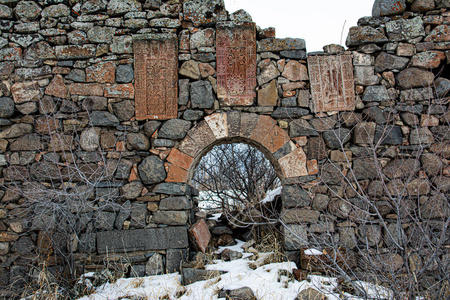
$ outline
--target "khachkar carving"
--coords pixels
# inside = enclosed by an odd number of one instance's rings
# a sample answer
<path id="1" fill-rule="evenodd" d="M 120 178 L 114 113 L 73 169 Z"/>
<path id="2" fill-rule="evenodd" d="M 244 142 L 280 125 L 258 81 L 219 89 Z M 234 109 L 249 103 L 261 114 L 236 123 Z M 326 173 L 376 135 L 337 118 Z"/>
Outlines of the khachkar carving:
<path id="1" fill-rule="evenodd" d="M 135 115 L 137 120 L 152 119 L 158 119 L 162 120 L 167 119 L 177 118 L 177 91 L 178 71 L 177 48 L 177 39 L 175 35 L 161 34 L 151 34 L 147 35 L 134 37 L 133 42 L 133 46 L 135 61 Z"/>
<path id="2" fill-rule="evenodd" d="M 251 22 L 240 23 L 238 24 L 231 22 L 222 22 L 217 24 L 216 50 L 217 52 L 217 89 L 218 97 L 222 102 L 223 105 L 243 105 L 245 106 L 252 105 L 256 94 L 255 90 L 256 86 L 256 33 L 255 24 Z"/>
<path id="3" fill-rule="evenodd" d="M 315 113 L 334 111 L 349 111 L 355 109 L 355 94 L 352 59 L 351 55 L 338 55 L 336 56 L 312 56 L 308 57 L 308 67 L 309 71 L 313 105 Z"/>

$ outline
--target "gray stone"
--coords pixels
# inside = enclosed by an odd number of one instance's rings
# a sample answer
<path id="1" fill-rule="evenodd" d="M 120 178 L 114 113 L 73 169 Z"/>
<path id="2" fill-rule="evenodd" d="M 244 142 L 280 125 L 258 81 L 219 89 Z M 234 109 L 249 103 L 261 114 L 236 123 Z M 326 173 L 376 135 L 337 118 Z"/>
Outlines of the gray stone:
<path id="1" fill-rule="evenodd" d="M 240 9 L 231 14 L 230 17 L 231 21 L 238 22 L 252 22 L 252 18 L 251 15 L 244 10 L 242 9 Z"/>
<path id="2" fill-rule="evenodd" d="M 287 107 L 293 107 L 297 106 L 297 101 L 296 97 L 290 97 L 288 98 L 282 98 L 281 101 L 282 106 Z"/>
<path id="3" fill-rule="evenodd" d="M 211 83 L 208 81 L 197 81 L 192 83 L 190 89 L 191 100 L 191 104 L 192 108 L 208 109 L 213 108 L 215 99 Z"/>
<path id="4" fill-rule="evenodd" d="M 375 134 L 376 124 L 377 123 L 369 122 L 362 122 L 357 124 L 354 128 L 353 141 L 355 144 L 362 145 L 370 145 L 373 143 Z"/>
<path id="5" fill-rule="evenodd" d="M 88 151 L 93 151 L 100 147 L 99 142 L 100 138 L 99 133 L 95 128 L 90 128 L 82 132 L 80 139 L 80 145 L 83 150 Z"/>
<path id="6" fill-rule="evenodd" d="M 143 228 L 146 226 L 147 210 L 147 204 L 133 204 L 131 208 L 131 214 L 130 212 L 131 221 L 130 226 L 134 228 Z"/>
<path id="7" fill-rule="evenodd" d="M 115 212 L 98 211 L 95 216 L 95 227 L 99 230 L 113 230 L 116 216 Z"/>
<path id="8" fill-rule="evenodd" d="M 0 118 L 7 118 L 11 117 L 14 113 L 14 102 L 11 98 L 7 97 L 0 97 Z"/>
<path id="9" fill-rule="evenodd" d="M 13 243 L 10 250 L 18 254 L 23 255 L 32 254 L 35 249 L 35 245 L 31 238 L 27 236 L 24 236 L 20 238 L 20 239 Z"/>
<path id="10" fill-rule="evenodd" d="M 421 114 L 423 110 L 423 105 L 421 104 L 417 105 L 405 104 L 399 104 L 395 106 L 395 109 L 401 112 L 407 112 L 415 114 Z"/>
<path id="11" fill-rule="evenodd" d="M 383 111 L 383 110 L 376 106 L 374 106 L 363 110 L 363 116 L 368 119 L 373 121 L 378 124 L 386 124 L 387 122 L 387 120 L 388 114 Z"/>
<path id="12" fill-rule="evenodd" d="M 195 53 L 191 55 L 192 59 L 196 61 L 208 63 L 211 62 L 213 62 L 217 59 L 216 58 L 215 54 L 211 53 Z"/>
<path id="13" fill-rule="evenodd" d="M 266 66 L 262 67 L 260 74 L 257 75 L 257 79 L 258 83 L 260 86 L 268 82 L 277 77 L 281 74 L 280 73 L 278 69 L 273 62 L 269 62 Z"/>
<path id="14" fill-rule="evenodd" d="M 116 29 L 113 27 L 107 27 L 95 26 L 92 28 L 87 32 L 88 38 L 92 43 L 111 43 L 115 33 Z"/>
<path id="15" fill-rule="evenodd" d="M 411 145 L 426 145 L 434 143 L 434 137 L 431 131 L 426 127 L 420 127 L 411 130 L 409 138 L 409 141 Z"/>
<path id="16" fill-rule="evenodd" d="M 87 0 L 81 7 L 81 12 L 84 13 L 88 14 L 95 13 L 106 9 L 106 4 L 101 0 Z"/>
<path id="17" fill-rule="evenodd" d="M 306 51 L 302 50 L 284 50 L 280 52 L 280 55 L 285 58 L 291 59 L 302 60 L 307 58 L 307 54 Z"/>
<path id="18" fill-rule="evenodd" d="M 381 227 L 374 225 L 361 225 L 358 230 L 358 239 L 360 242 L 370 246 L 370 247 L 374 247 L 378 245 L 381 240 L 382 235 L 381 231 Z"/>
<path id="19" fill-rule="evenodd" d="M 80 69 L 72 69 L 69 73 L 65 78 L 65 79 L 74 81 L 75 82 L 86 82 L 86 75 L 84 70 Z"/>
<path id="20" fill-rule="evenodd" d="M 110 113 L 105 111 L 93 111 L 90 116 L 92 126 L 117 126 L 119 125 L 119 121 L 117 117 Z"/>
<path id="21" fill-rule="evenodd" d="M 373 102 L 371 101 L 379 102 L 386 101 L 390 99 L 387 91 L 384 85 L 378 85 L 376 86 L 369 86 L 366 88 L 364 93 L 362 97 L 362 101 L 367 102 Z"/>
<path id="22" fill-rule="evenodd" d="M 375 134 L 374 141 L 375 144 L 381 141 L 381 145 L 399 145 L 403 142 L 402 141 L 403 134 L 400 126 L 388 125 L 383 126 L 379 124 L 376 128 Z"/>
<path id="23" fill-rule="evenodd" d="M 0 4 L 0 19 L 11 19 L 12 17 L 12 10 L 8 6 Z"/>
<path id="24" fill-rule="evenodd" d="M 133 68 L 131 64 L 127 65 L 121 65 L 117 66 L 116 73 L 116 81 L 119 83 L 131 83 L 134 78 L 134 72 Z"/>
<path id="25" fill-rule="evenodd" d="M 34 20 L 40 16 L 42 10 L 38 4 L 36 2 L 32 1 L 20 1 L 15 8 L 14 12 L 19 20 L 20 19 Z"/>
<path id="26" fill-rule="evenodd" d="M 39 42 L 43 40 L 43 38 L 40 34 L 34 33 L 30 34 L 12 34 L 10 35 L 10 39 L 11 41 L 16 43 L 23 47 L 28 47 L 33 44 Z"/>
<path id="27" fill-rule="evenodd" d="M 371 158 L 357 158 L 353 160 L 353 173 L 352 175 L 350 171 L 348 174 L 349 179 L 353 181 L 354 179 L 359 180 L 361 180 L 374 179 L 378 177 L 378 174 L 377 169 L 379 168 Z"/>
<path id="28" fill-rule="evenodd" d="M 289 135 L 292 139 L 292 137 L 309 136 L 312 137 L 320 135 L 318 133 L 306 120 L 302 119 L 298 119 L 293 121 L 289 124 Z"/>
<path id="29" fill-rule="evenodd" d="M 412 19 L 405 19 L 401 18 L 386 23 L 386 30 L 390 41 L 403 41 L 416 38 L 425 36 L 424 25 L 422 18 L 418 16 Z"/>
<path id="30" fill-rule="evenodd" d="M 227 21 L 227 13 L 225 8 L 225 4 L 223 0 L 194 0 L 192 1 L 184 2 L 183 5 L 184 19 L 192 22 L 195 27 L 204 26 L 214 25 L 217 21 Z"/>
<path id="31" fill-rule="evenodd" d="M 164 161 L 163 161 L 158 157 L 154 155 L 150 155 L 144 159 L 138 168 L 140 177 L 143 183 L 148 185 L 158 183 L 163 181 L 166 177 L 166 173 L 164 165 Z"/>
<path id="32" fill-rule="evenodd" d="M 350 249 L 354 249 L 357 245 L 357 240 L 355 232 L 355 229 L 351 227 L 343 227 L 339 228 L 339 240 L 341 245 L 345 247 Z"/>
<path id="33" fill-rule="evenodd" d="M 149 26 L 151 27 L 170 28 L 177 28 L 181 26 L 181 21 L 177 19 L 165 18 L 160 18 L 158 19 L 153 19 L 149 21 Z"/>
<path id="34" fill-rule="evenodd" d="M 379 84 L 381 80 L 381 76 L 377 75 L 375 75 L 374 71 L 374 67 L 368 66 L 355 66 L 354 69 L 354 75 L 355 83 L 357 84 L 366 86 L 375 85 Z"/>
<path id="35" fill-rule="evenodd" d="M 190 121 L 195 121 L 200 119 L 204 116 L 204 112 L 199 110 L 186 110 L 183 114 L 183 119 Z"/>
<path id="36" fill-rule="evenodd" d="M 86 233 L 80 235 L 80 239 L 78 243 L 78 249 L 80 252 L 87 253 L 92 253 L 96 252 L 96 234 L 94 233 Z"/>
<path id="37" fill-rule="evenodd" d="M 20 123 L 18 124 L 14 124 L 9 128 L 1 132 L 0 133 L 0 138 L 8 138 L 6 139 L 20 137 L 24 135 L 29 134 L 33 132 L 33 126 L 29 124 L 26 124 Z"/>
<path id="38" fill-rule="evenodd" d="M 163 255 L 156 253 L 154 253 L 148 260 L 145 267 L 145 275 L 148 276 L 162 275 L 164 272 L 164 270 Z"/>
<path id="39" fill-rule="evenodd" d="M 174 139 L 183 139 L 186 135 L 187 131 L 189 130 L 191 126 L 191 122 L 184 120 L 176 119 L 173 119 L 166 121 L 161 128 L 158 135 L 159 138 Z"/>
<path id="40" fill-rule="evenodd" d="M 420 205 L 421 216 L 426 219 L 445 218 L 450 217 L 450 205 L 447 200 L 445 194 L 438 193 Z"/>
<path id="41" fill-rule="evenodd" d="M 188 250 L 184 247 L 171 247 L 171 249 L 167 249 L 166 252 L 166 269 L 168 273 L 179 272 L 180 272 L 181 266 L 184 263 L 188 261 Z M 178 249 L 175 248 L 180 248 Z"/>
<path id="42" fill-rule="evenodd" d="M 277 119 L 290 119 L 297 118 L 308 115 L 309 114 L 309 110 L 303 108 L 297 107 L 277 107 L 273 113 L 271 115 L 272 118 Z"/>
<path id="43" fill-rule="evenodd" d="M 42 9 L 41 16 L 44 18 L 53 18 L 66 17 L 70 16 L 70 8 L 67 6 L 63 4 L 59 4 L 57 5 L 53 5 L 46 7 L 43 11 Z"/>
<path id="44" fill-rule="evenodd" d="M 182 196 L 183 197 L 169 197 L 165 198 L 160 201 L 159 210 L 170 210 L 174 211 L 179 210 L 187 210 L 192 209 L 192 204 L 190 200 L 186 197 Z"/>
<path id="45" fill-rule="evenodd" d="M 434 79 L 434 74 L 431 72 L 417 68 L 407 68 L 399 73 L 396 78 L 397 80 L 397 84 L 401 89 L 422 88 L 432 86 Z"/>
<path id="46" fill-rule="evenodd" d="M 311 199 L 309 195 L 306 190 L 304 190 L 301 186 L 297 185 L 285 185 L 283 188 L 281 195 L 282 204 L 284 208 L 295 207 L 303 207 L 310 206 L 311 202 Z"/>
<path id="47" fill-rule="evenodd" d="M 306 50 L 306 44 L 304 39 L 296 38 L 295 39 L 291 38 L 282 38 L 284 39 L 276 38 L 268 38 L 257 42 L 257 52 L 277 52 L 285 50 Z"/>
<path id="48" fill-rule="evenodd" d="M 289 224 L 289 225 L 284 226 L 284 239 L 285 249 L 288 250 L 295 250 L 299 249 L 308 245 L 308 239 L 307 226 L 301 225 L 293 225 Z"/>
<path id="49" fill-rule="evenodd" d="M 212 28 L 208 28 L 206 29 L 202 29 L 190 35 L 190 48 L 191 50 L 196 49 L 203 47 L 212 47 L 214 46 L 215 34 L 215 30 L 211 29 Z"/>
<path id="50" fill-rule="evenodd" d="M 160 0 L 146 0 L 144 5 L 143 6 L 144 9 L 159 10 L 160 6 L 162 5 L 162 1 Z"/>
<path id="51" fill-rule="evenodd" d="M 169 139 L 160 139 L 158 138 L 152 142 L 153 147 L 174 147 L 176 143 L 176 141 Z"/>
<path id="52" fill-rule="evenodd" d="M 437 78 L 435 82 L 436 90 L 437 95 L 442 98 L 448 96 L 448 92 L 450 91 L 450 80 L 446 78 L 440 77 L 438 78 Z"/>
<path id="53" fill-rule="evenodd" d="M 106 110 L 107 108 L 107 98 L 103 97 L 93 96 L 89 96 L 83 100 L 82 105 L 83 108 L 88 111 L 97 111 Z"/>
<path id="54" fill-rule="evenodd" d="M 330 130 L 323 133 L 323 137 L 325 142 L 329 148 L 333 149 L 337 149 L 339 148 L 346 143 L 351 139 L 351 130 L 349 129 L 344 128 L 340 128 L 335 130 Z"/>
<path id="55" fill-rule="evenodd" d="M 150 142 L 149 140 L 144 134 L 140 133 L 128 133 L 127 138 L 127 142 L 131 149 L 145 151 L 149 150 L 150 146 Z"/>
<path id="56" fill-rule="evenodd" d="M 168 183 L 163 183 L 159 184 L 155 187 L 154 192 L 160 194 L 165 194 L 169 195 L 182 196 L 186 195 L 188 196 L 192 195 L 193 191 L 191 187 L 187 184 L 181 183 L 170 183 L 166 182 Z"/>
<path id="57" fill-rule="evenodd" d="M 10 149 L 12 151 L 32 151 L 41 150 L 45 147 L 44 146 L 39 136 L 35 134 L 28 134 L 18 139 L 11 144 Z"/>
<path id="58" fill-rule="evenodd" d="M 188 104 L 189 100 L 189 79 L 180 79 L 178 84 L 179 88 L 179 105 L 181 105 L 183 106 Z"/>
<path id="59" fill-rule="evenodd" d="M 107 252 L 113 253 L 120 252 L 142 251 L 178 248 L 188 248 L 188 236 L 186 227 L 182 226 L 180 227 L 170 226 L 172 227 L 142 229 L 122 231 L 109 231 L 97 233 L 97 247 L 98 253 L 103 254 Z"/>
<path id="60" fill-rule="evenodd" d="M 158 211 L 153 214 L 152 222 L 156 223 L 157 224 L 164 224 L 173 226 L 178 225 L 183 225 L 187 224 L 188 219 L 188 215 L 186 211 Z"/>
<path id="61" fill-rule="evenodd" d="M 431 99 L 432 95 L 433 95 L 432 88 L 428 87 L 426 88 L 419 88 L 400 91 L 400 101 L 404 102 L 409 101 L 418 101 L 427 100 Z M 436 84 L 439 79 L 439 77 L 436 81 Z"/>
<path id="62" fill-rule="evenodd" d="M 439 175 L 442 171 L 443 163 L 440 157 L 434 154 L 430 153 L 425 153 L 421 156 L 420 160 L 422 164 L 423 169 L 429 177 L 430 176 L 435 176 Z"/>
<path id="63" fill-rule="evenodd" d="M 317 300 L 326 299 L 327 297 L 322 293 L 313 288 L 308 288 L 303 290 L 297 295 L 296 299 L 299 300 Z"/>
<path id="64" fill-rule="evenodd" d="M 28 48 L 25 55 L 25 59 L 29 60 L 44 59 L 54 59 L 56 58 L 54 49 L 47 42 L 43 41 L 32 45 Z"/>
<path id="65" fill-rule="evenodd" d="M 88 43 L 88 41 L 89 41 L 86 33 L 80 30 L 74 30 L 68 34 L 68 40 L 69 44 L 71 44 L 75 45 Z"/>
<path id="66" fill-rule="evenodd" d="M 124 221 L 130 216 L 131 212 L 131 205 L 130 201 L 126 201 L 121 207 L 117 215 L 114 223 L 114 227 L 117 229 L 121 230 L 123 227 Z"/>
<path id="67" fill-rule="evenodd" d="M 380 73 L 387 70 L 402 70 L 408 65 L 409 61 L 409 59 L 404 57 L 401 57 L 385 53 L 386 52 L 381 52 L 376 58 L 374 67 L 376 72 Z"/>
<path id="68" fill-rule="evenodd" d="M 152 136 L 155 132 L 161 126 L 161 122 L 159 121 L 151 120 L 153 121 L 148 121 L 148 122 L 144 124 L 144 131 L 147 136 L 147 137 L 151 138 Z"/>
<path id="69" fill-rule="evenodd" d="M 134 101 L 130 100 L 124 100 L 124 101 L 113 103 L 112 106 L 115 115 L 119 120 L 120 121 L 127 121 L 131 120 L 134 116 L 135 114 L 135 110 Z"/>
<path id="70" fill-rule="evenodd" d="M 112 0 L 108 3 L 107 7 L 107 11 L 109 15 L 114 16 L 126 14 L 126 13 L 134 11 L 141 11 L 142 7 L 141 3 L 140 3 L 136 0 Z"/>
<path id="71" fill-rule="evenodd" d="M 406 7 L 406 3 L 405 0 L 376 0 L 373 5 L 372 12 L 372 16 L 376 17 L 387 16 L 393 15 L 400 14 L 405 11 Z"/>
<path id="72" fill-rule="evenodd" d="M 141 182 L 136 180 L 126 184 L 120 188 L 120 191 L 123 198 L 129 200 L 133 200 L 140 196 L 142 191 L 143 186 Z"/>
<path id="73" fill-rule="evenodd" d="M 221 274 L 218 271 L 212 270 L 197 269 L 187 268 L 183 268 L 182 271 L 182 275 L 183 285 L 187 285 L 200 281 L 208 280 L 218 276 Z"/>
<path id="74" fill-rule="evenodd" d="M 113 37 L 113 41 L 110 46 L 111 53 L 112 52 L 118 54 L 123 54 L 132 53 L 132 44 L 133 46 L 132 37 L 130 36 L 127 35 L 123 36 L 115 36 Z"/>
<path id="75" fill-rule="evenodd" d="M 350 27 L 349 32 L 346 42 L 347 47 L 359 46 L 361 45 L 373 43 L 385 43 L 389 41 L 386 36 L 378 30 L 369 26 L 359 26 L 357 27 Z"/>
<path id="76" fill-rule="evenodd" d="M 312 209 L 318 211 L 325 211 L 327 208 L 329 201 L 330 200 L 328 196 L 324 194 L 316 194 L 313 200 L 312 201 Z"/>

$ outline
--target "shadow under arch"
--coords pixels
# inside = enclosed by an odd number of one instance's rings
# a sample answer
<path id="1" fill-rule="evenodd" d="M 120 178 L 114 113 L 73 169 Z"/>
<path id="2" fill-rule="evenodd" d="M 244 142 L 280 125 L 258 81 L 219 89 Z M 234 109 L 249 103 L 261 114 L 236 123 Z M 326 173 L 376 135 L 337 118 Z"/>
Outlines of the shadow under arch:
<path id="1" fill-rule="evenodd" d="M 306 164 L 306 156 L 301 147 L 297 147 L 291 140 L 287 132 L 277 125 L 277 121 L 266 115 L 260 115 L 253 113 L 247 113 L 239 111 L 231 111 L 229 112 L 215 113 L 206 117 L 194 127 L 189 130 L 185 138 L 177 145 L 171 151 L 167 158 L 168 164 L 168 174 L 165 182 L 190 183 L 193 177 L 196 168 L 203 156 L 211 150 L 214 146 L 226 143 L 246 143 L 260 150 L 272 164 L 278 176 L 283 183 L 284 179 L 308 175 Z"/>

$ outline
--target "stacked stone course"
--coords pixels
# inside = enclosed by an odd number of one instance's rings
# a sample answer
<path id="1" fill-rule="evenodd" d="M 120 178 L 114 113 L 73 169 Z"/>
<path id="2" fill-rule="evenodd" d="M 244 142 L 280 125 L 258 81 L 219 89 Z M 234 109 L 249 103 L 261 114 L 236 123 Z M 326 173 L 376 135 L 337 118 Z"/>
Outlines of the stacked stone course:
<path id="1" fill-rule="evenodd" d="M 228 142 L 245 142 L 260 148 L 272 163 L 283 183 L 283 221 L 286 225 L 284 247 L 293 258 L 306 245 L 332 239 L 350 250 L 368 241 L 371 248 L 384 248 L 383 236 L 387 234 L 376 218 L 361 215 L 356 191 L 348 186 L 345 176 L 350 171 L 360 181 L 390 226 L 394 226 L 396 217 L 384 193 L 379 171 L 380 164 L 390 192 L 394 192 L 402 171 L 421 175 L 408 183 L 406 189 L 424 218 L 433 220 L 433 230 L 440 233 L 450 212 L 447 196 L 450 187 L 448 106 L 450 47 L 450 3 L 445 0 L 374 1 L 374 16 L 361 18 L 357 27 L 351 27 L 346 43 L 349 50 L 337 45 L 326 46 L 323 52 L 307 53 L 304 39 L 275 39 L 275 30 L 256 27 L 246 11 L 226 12 L 223 0 L 162 1 L 158 0 L 46 0 L 38 1 L 0 0 L 0 167 L 3 173 L 0 209 L 0 283 L 24 285 L 18 278 L 29 278 L 28 266 L 38 264 L 34 253 L 46 254 L 52 246 L 45 243 L 44 224 L 50 226 L 54 220 L 47 215 L 38 220 L 30 211 L 26 190 L 34 184 L 42 186 L 86 185 L 82 173 L 93 181 L 93 197 L 99 201 L 104 197 L 112 198 L 119 206 L 104 210 L 83 208 L 86 215 L 77 245 L 72 249 L 78 266 L 88 265 L 83 271 L 97 268 L 107 253 L 121 257 L 123 253 L 133 262 L 133 274 L 142 275 L 176 270 L 189 253 L 188 228 L 197 221 L 193 213 L 193 198 L 198 194 L 189 184 L 199 159 L 217 144 Z M 138 41 L 156 42 L 176 39 L 175 58 L 166 53 L 136 52 Z M 379 143 L 380 162 L 370 159 L 366 149 Z M 171 76 L 154 77 L 172 63 L 179 66 Z M 175 90 L 175 111 L 166 101 Z M 155 73 L 148 70 L 152 64 L 160 66 Z M 405 234 L 415 234 L 412 225 Z M 447 229 L 444 244 L 450 243 Z M 249 36 L 244 46 L 241 35 Z M 150 83 L 155 89 L 143 91 Z M 157 252 L 150 259 L 148 252 Z M 398 153 L 405 159 L 397 161 Z"/>

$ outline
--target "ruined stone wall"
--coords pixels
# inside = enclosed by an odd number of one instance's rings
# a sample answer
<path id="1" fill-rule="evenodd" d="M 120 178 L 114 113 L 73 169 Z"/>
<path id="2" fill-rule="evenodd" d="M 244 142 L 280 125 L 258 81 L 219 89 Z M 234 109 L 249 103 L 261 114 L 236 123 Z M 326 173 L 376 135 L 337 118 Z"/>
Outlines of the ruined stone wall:
<path id="1" fill-rule="evenodd" d="M 383 197 L 384 184 L 395 183 L 403 166 L 413 177 L 403 191 L 416 200 L 414 209 L 420 209 L 427 219 L 434 219 L 436 232 L 442 229 L 442 219 L 449 216 L 448 200 L 440 193 L 447 193 L 450 183 L 448 168 L 448 107 L 446 94 L 450 88 L 447 65 L 450 46 L 448 1 L 400 1 L 400 7 L 391 1 L 375 1 L 374 16 L 360 19 L 358 27 L 351 27 L 347 41 L 348 51 L 337 45 L 326 46 L 323 53 L 307 53 L 304 39 L 275 39 L 275 30 L 257 28 L 247 13 L 240 11 L 229 15 L 221 0 L 193 1 L 177 4 L 156 0 L 68 0 L 19 1 L 0 0 L 0 93 L 0 153 L 3 186 L 0 211 L 0 282 L 22 285 L 19 278 L 32 276 L 28 269 L 44 259 L 52 266 L 59 264 L 48 233 L 75 227 L 78 235 L 64 244 L 83 271 L 99 268 L 106 254 L 126 256 L 138 275 L 151 274 L 156 270 L 175 271 L 189 251 L 188 227 L 196 221 L 192 211 L 192 198 L 197 193 L 188 184 L 201 157 L 216 144 L 237 141 L 250 143 L 263 151 L 273 164 L 285 187 L 282 194 L 285 247 L 293 255 L 303 246 L 332 240 L 349 249 L 370 241 L 369 247 L 383 247 L 384 228 L 379 221 L 380 217 L 395 225 L 396 215 L 389 201 Z M 375 216 L 361 216 L 357 197 L 364 190 L 382 214 Z M 49 203 L 63 203 L 69 198 L 74 199 L 65 210 L 77 216 L 73 224 L 62 224 L 60 212 Z M 367 149 L 376 149 L 376 163 Z"/>

